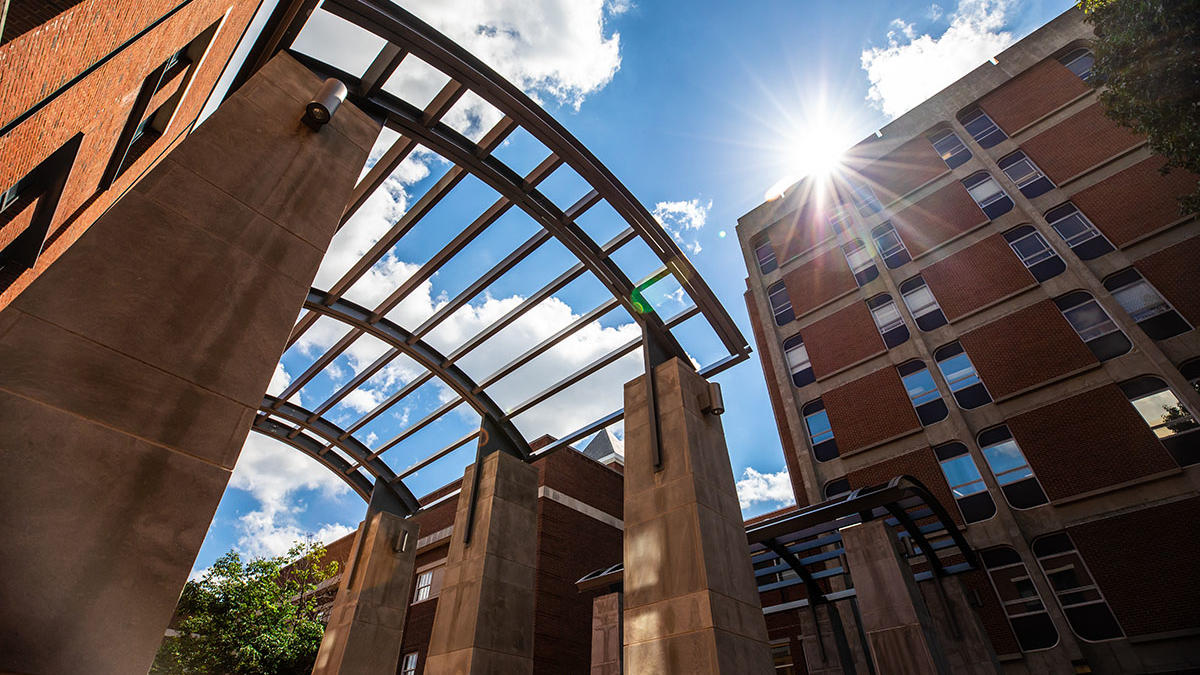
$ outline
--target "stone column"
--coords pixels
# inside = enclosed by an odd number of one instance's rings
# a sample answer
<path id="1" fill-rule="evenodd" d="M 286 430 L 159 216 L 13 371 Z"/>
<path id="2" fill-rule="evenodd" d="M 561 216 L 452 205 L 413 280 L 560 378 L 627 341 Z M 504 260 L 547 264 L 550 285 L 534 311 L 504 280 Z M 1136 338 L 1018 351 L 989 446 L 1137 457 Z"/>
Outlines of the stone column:
<path id="1" fill-rule="evenodd" d="M 932 621 L 915 582 L 909 566 L 899 555 L 894 534 L 881 518 L 842 529 L 841 533 L 848 568 L 854 583 L 862 624 L 878 673 L 950 673 L 931 627 Z"/>
<path id="2" fill-rule="evenodd" d="M 301 125 L 304 105 L 322 81 L 287 55 L 280 55 L 248 82 L 104 215 L 0 315 L 0 672 L 142 674 L 149 669 L 302 303 L 379 128 L 359 110 L 346 104 L 319 134 Z"/>
<path id="3" fill-rule="evenodd" d="M 425 672 L 452 675 L 503 673 L 507 675 L 532 674 L 535 564 L 537 549 L 537 469 L 504 452 L 493 452 L 480 462 L 466 468 L 430 641 Z M 476 470 L 482 470 L 478 487 L 479 496 L 469 545 L 464 541 Z"/>
<path id="4" fill-rule="evenodd" d="M 662 470 L 656 471 L 652 460 L 645 376 L 625 384 L 624 603 L 624 647 L 626 672 L 642 675 L 676 673 L 756 674 L 773 672 L 766 632 L 720 418 L 703 412 L 708 400 L 708 384 L 690 366 L 675 358 L 655 368 L 658 418 L 661 435 Z"/>
<path id="5" fill-rule="evenodd" d="M 407 611 L 410 602 L 419 528 L 416 522 L 385 512 L 374 512 L 360 526 L 347 565 L 343 571 L 337 594 L 314 667 L 313 675 L 333 675 L 339 673 L 358 675 L 395 675 L 400 654 Z"/>
<path id="6" fill-rule="evenodd" d="M 610 593 L 605 595 L 598 596 L 593 599 L 590 675 L 621 675 L 621 593 Z"/>

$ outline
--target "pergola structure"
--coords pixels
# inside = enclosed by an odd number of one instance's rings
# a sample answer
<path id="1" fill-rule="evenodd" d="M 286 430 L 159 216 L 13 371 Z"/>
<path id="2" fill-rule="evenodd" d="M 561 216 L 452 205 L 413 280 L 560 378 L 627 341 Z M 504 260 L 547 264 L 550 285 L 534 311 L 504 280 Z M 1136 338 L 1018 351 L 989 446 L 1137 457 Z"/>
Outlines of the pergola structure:
<path id="1" fill-rule="evenodd" d="M 402 517 L 421 508 L 405 479 L 478 439 L 477 459 L 496 450 L 530 461 L 570 445 L 622 419 L 621 409 L 563 436 L 534 452 L 512 419 L 642 348 L 646 371 L 673 356 L 694 363 L 672 329 L 701 316 L 719 340 L 726 355 L 698 369 L 702 376 L 712 376 L 747 358 L 748 344 L 703 279 L 660 223 L 596 157 L 533 100 L 483 62 L 400 7 L 386 0 L 324 0 L 283 0 L 272 14 L 233 85 L 235 89 L 281 50 L 289 50 L 314 13 L 327 12 L 383 39 L 383 46 L 363 72 L 347 72 L 317 58 L 291 50 L 290 54 L 319 75 L 338 79 L 348 87 L 350 101 L 400 135 L 358 182 L 339 225 L 344 227 L 405 160 L 421 146 L 446 160 L 451 167 L 329 288 L 312 288 L 287 346 L 293 346 L 324 316 L 343 324 L 344 334 L 275 396 L 265 396 L 252 429 L 301 450 L 341 477 L 366 500 L 381 486 L 391 493 L 385 498 Z M 469 175 L 494 190 L 497 199 L 374 307 L 361 307 L 345 295 Z M 416 326 L 399 326 L 388 314 L 514 206 L 541 227 Z M 492 324 L 446 354 L 429 344 L 430 333 L 552 239 L 572 253 L 575 263 Z M 504 408 L 489 393 L 497 384 L 582 329 L 620 307 L 640 329 L 641 335 L 553 382 L 521 403 Z M 609 298 L 484 377 L 472 378 L 459 364 L 468 353 L 488 349 L 489 341 L 532 309 L 586 274 L 601 282 Z M 311 410 L 296 404 L 292 397 L 365 335 L 386 343 L 386 351 Z M 403 356 L 418 364 L 424 371 L 352 423 L 341 427 L 329 418 L 330 411 L 387 366 Z M 419 459 L 387 452 L 465 403 L 480 416 L 480 428 Z M 387 440 L 371 443 L 362 429 L 433 380 L 450 390 L 440 405 Z M 450 78 L 431 101 L 418 107 L 384 87 L 405 59 L 417 59 Z M 443 122 L 443 117 L 466 95 L 478 96 L 503 116 L 476 141 Z M 493 153 L 519 129 L 545 147 L 546 157 L 523 176 Z M 538 189 L 539 184 L 562 166 L 574 171 L 590 188 L 570 205 L 558 205 Z M 625 229 L 604 244 L 598 243 L 575 221 L 603 201 L 624 221 Z M 636 240 L 647 246 L 662 266 L 637 283 L 610 256 Z M 672 277 L 692 304 L 672 317 L 661 317 L 644 295 L 649 286 Z"/>

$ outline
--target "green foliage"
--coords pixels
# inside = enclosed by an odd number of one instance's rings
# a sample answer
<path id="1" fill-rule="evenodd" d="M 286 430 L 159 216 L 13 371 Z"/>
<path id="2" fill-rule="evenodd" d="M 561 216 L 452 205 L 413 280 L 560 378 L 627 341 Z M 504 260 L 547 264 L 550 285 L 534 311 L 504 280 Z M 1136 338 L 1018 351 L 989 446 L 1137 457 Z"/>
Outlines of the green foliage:
<path id="1" fill-rule="evenodd" d="M 164 675 L 217 674 L 231 675 L 252 674 L 278 675 L 307 674 L 311 671 L 324 630 L 317 613 L 316 585 L 338 573 L 337 561 L 321 564 L 326 551 L 320 544 L 298 543 L 285 555 L 244 561 L 238 553 L 230 551 L 216 561 L 200 581 L 187 581 L 177 608 L 179 637 L 164 639 L 151 673 Z"/>
<path id="2" fill-rule="evenodd" d="M 1167 166 L 1200 174 L 1200 0 L 1080 0 L 1079 4 L 1097 33 L 1092 83 L 1105 88 L 1099 95 L 1109 117 L 1147 137 L 1151 149 L 1167 158 Z M 1180 201 L 1183 213 L 1200 211 L 1200 189 L 1194 192 Z"/>

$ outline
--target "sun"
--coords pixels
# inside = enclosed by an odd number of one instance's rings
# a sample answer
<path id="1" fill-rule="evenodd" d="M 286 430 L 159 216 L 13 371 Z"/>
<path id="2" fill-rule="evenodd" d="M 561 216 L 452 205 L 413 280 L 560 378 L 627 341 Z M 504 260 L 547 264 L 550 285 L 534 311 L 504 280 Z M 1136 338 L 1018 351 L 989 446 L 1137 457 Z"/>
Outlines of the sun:
<path id="1" fill-rule="evenodd" d="M 779 148 L 781 153 L 780 164 L 786 168 L 786 173 L 767 190 L 765 198 L 771 200 L 779 197 L 795 182 L 810 176 L 819 179 L 826 179 L 838 171 L 842 162 L 842 157 L 846 150 L 853 145 L 853 132 L 830 116 L 820 115 L 797 124 L 789 133 L 783 134 Z"/>

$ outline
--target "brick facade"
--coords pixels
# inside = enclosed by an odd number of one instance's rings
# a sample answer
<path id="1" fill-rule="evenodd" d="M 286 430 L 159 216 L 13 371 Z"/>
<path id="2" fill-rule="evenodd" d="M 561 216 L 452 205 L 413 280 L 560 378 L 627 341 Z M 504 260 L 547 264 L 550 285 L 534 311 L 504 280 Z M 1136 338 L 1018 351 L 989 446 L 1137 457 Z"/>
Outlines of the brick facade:
<path id="1" fill-rule="evenodd" d="M 1194 191 L 1200 177 L 1177 168 L 1164 176 L 1160 170 L 1166 161 L 1158 157 L 1151 157 L 1123 170 L 1091 187 L 1074 194 L 1070 199 L 1107 237 L 1116 247 L 1123 247 L 1182 218 L 1178 198 Z"/>
<path id="2" fill-rule="evenodd" d="M 1200 273 L 1200 239 L 1192 238 L 1136 261 L 1135 266 L 1141 273 L 1194 327 L 1200 325 Z"/>
<path id="3" fill-rule="evenodd" d="M 768 229 L 768 237 L 775 251 L 777 260 L 783 263 L 810 250 L 829 238 L 833 234 L 825 213 L 818 203 L 814 201 L 807 204 L 797 212 Z"/>
<path id="4" fill-rule="evenodd" d="M 892 222 L 913 258 L 917 257 L 960 235 L 972 230 L 988 221 L 986 217 L 961 183 L 954 181 L 918 202 L 896 213 L 892 218 Z"/>
<path id="5" fill-rule="evenodd" d="M 1021 148 L 1055 184 L 1061 185 L 1063 181 L 1076 176 L 1143 142 L 1144 138 L 1121 126 L 1107 117 L 1099 103 L 1095 103 L 1034 137 L 1022 142 Z"/>
<path id="6" fill-rule="evenodd" d="M 813 259 L 786 273 L 783 278 L 796 316 L 798 317 L 857 287 L 856 283 L 841 249 L 835 246 L 817 255 Z"/>
<path id="7" fill-rule="evenodd" d="M 1089 92 L 1091 88 L 1055 59 L 1047 59 L 1031 67 L 981 98 L 978 104 L 1009 136 L 1072 100 Z"/>
<path id="8" fill-rule="evenodd" d="M 992 304 L 1036 284 L 1035 280 L 1000 234 L 996 234 L 922 269 L 921 274 L 948 320 L 953 321 L 969 313 Z"/>
<path id="9" fill-rule="evenodd" d="M 840 453 L 844 455 L 882 442 L 919 429 L 921 426 L 896 369 L 889 366 L 827 392 L 822 397 Z"/>
<path id="10" fill-rule="evenodd" d="M 861 168 L 860 174 L 875 191 L 880 200 L 885 204 L 904 195 L 938 177 L 948 172 L 947 166 L 928 140 L 922 136 L 918 136 L 881 158 Z"/>
<path id="11" fill-rule="evenodd" d="M 815 375 L 819 379 L 885 351 L 885 346 L 870 311 L 864 302 L 856 302 L 803 328 L 801 334 L 806 346 Z"/>

